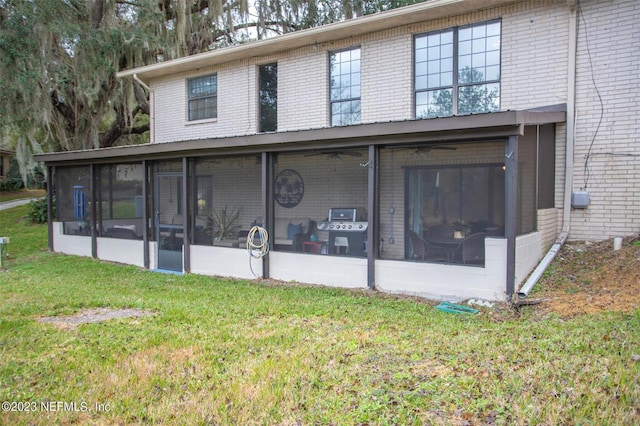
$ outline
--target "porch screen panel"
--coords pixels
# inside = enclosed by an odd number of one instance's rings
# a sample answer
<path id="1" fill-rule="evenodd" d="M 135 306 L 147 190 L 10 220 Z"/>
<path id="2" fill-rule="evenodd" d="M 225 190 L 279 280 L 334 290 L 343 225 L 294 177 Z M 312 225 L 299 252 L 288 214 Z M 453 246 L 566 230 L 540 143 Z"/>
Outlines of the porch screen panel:
<path id="1" fill-rule="evenodd" d="M 257 224 L 262 225 L 261 186 L 261 166 L 260 157 L 256 155 L 240 156 L 208 157 L 197 159 L 195 167 L 194 193 L 190 200 L 192 206 L 190 216 L 192 225 L 191 243 L 195 245 L 215 246 L 246 249 L 246 236 L 251 227 Z"/>
<path id="2" fill-rule="evenodd" d="M 100 236 L 115 238 L 132 239 L 142 239 L 144 222 L 142 217 L 143 205 L 142 190 L 144 175 L 142 163 L 124 163 L 120 164 L 101 166 L 97 183 L 98 228 Z"/>
<path id="3" fill-rule="evenodd" d="M 537 130 L 535 126 L 525 126 L 525 135 L 518 138 L 518 184 L 517 207 L 517 234 L 520 235 L 532 232 L 537 229 L 537 169 Z"/>
<path id="4" fill-rule="evenodd" d="M 555 207 L 555 152 L 556 148 L 555 143 L 555 124 L 539 126 L 538 161 L 538 209 L 546 209 Z"/>
<path id="5" fill-rule="evenodd" d="M 466 232 L 489 232 L 493 235 L 502 235 L 502 228 L 504 224 L 504 171 L 501 165 L 487 165 L 479 167 L 461 167 L 460 172 L 460 192 L 462 203 L 459 218 L 466 226 Z"/>
<path id="6" fill-rule="evenodd" d="M 384 148 L 380 154 L 380 257 L 384 259 L 413 260 L 462 263 L 461 248 L 464 237 L 479 233 L 495 236 L 504 235 L 504 175 L 503 164 L 504 150 L 502 142 L 488 142 L 451 145 L 426 145 L 404 148 Z M 431 233 L 441 234 L 450 249 L 439 252 L 434 250 L 424 255 L 420 247 L 414 247 L 422 238 L 425 248 Z M 459 240 L 455 240 L 456 230 Z"/>
<path id="7" fill-rule="evenodd" d="M 336 149 L 323 151 L 311 151 L 278 155 L 274 173 L 274 226 L 270 236 L 273 250 L 302 253 L 309 255 L 356 257 L 365 258 L 370 242 L 366 241 L 368 177 L 368 168 L 364 165 L 368 159 L 368 151 L 364 149 Z M 339 231 L 329 228 L 330 218 L 329 214 L 331 209 L 338 216 L 343 213 L 341 221 L 345 228 Z"/>
<path id="8" fill-rule="evenodd" d="M 56 201 L 56 211 L 57 219 L 64 223 L 64 234 L 90 236 L 91 232 L 90 226 L 91 222 L 92 201 L 91 196 L 91 179 L 89 166 L 82 166 L 80 167 L 57 167 L 55 179 Z"/>

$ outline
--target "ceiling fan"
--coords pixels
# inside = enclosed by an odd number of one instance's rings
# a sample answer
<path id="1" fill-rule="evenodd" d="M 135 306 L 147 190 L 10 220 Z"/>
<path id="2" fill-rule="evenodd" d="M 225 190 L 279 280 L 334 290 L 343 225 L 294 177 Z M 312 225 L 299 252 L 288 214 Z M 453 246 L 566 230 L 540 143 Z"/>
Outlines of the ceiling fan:
<path id="1" fill-rule="evenodd" d="M 432 145 L 422 145 L 420 146 L 405 147 L 406 149 L 410 149 L 413 151 L 412 154 L 414 156 L 420 156 L 425 155 L 433 150 L 437 150 L 454 151 L 458 148 L 450 146 Z"/>
<path id="2" fill-rule="evenodd" d="M 342 151 L 336 150 L 338 151 L 322 151 L 314 152 L 305 155 L 305 157 L 323 155 L 327 156 L 328 159 L 337 159 L 341 160 L 344 156 L 356 157 L 360 157 L 364 154 L 358 151 Z"/>
<path id="3" fill-rule="evenodd" d="M 455 147 L 449 146 L 433 145 L 429 145 L 427 146 L 422 146 L 414 147 L 416 153 L 427 153 L 433 150 L 448 150 L 453 151 L 458 149 Z"/>

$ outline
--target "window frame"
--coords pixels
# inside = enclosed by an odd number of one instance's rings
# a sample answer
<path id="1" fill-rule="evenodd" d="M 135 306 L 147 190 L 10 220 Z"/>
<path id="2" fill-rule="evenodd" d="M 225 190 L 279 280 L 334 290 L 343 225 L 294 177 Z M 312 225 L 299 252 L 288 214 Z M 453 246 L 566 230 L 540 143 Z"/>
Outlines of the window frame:
<path id="1" fill-rule="evenodd" d="M 195 123 L 207 121 L 217 120 L 218 114 L 218 104 L 217 100 L 218 90 L 218 77 L 217 73 L 211 73 L 209 74 L 197 76 L 186 79 L 187 104 L 186 113 L 186 121 L 189 123 Z M 212 116 L 208 116 L 200 118 L 192 118 L 192 102 L 205 100 L 208 99 L 213 99 L 214 103 Z M 209 79 L 207 78 L 215 78 L 215 91 L 212 93 L 205 93 L 201 95 L 192 96 L 192 83 L 198 80 Z M 204 110 L 206 113 L 206 105 Z"/>
<path id="2" fill-rule="evenodd" d="M 329 121 L 331 127 L 355 125 L 361 124 L 361 110 L 362 80 L 362 56 L 361 45 L 352 46 L 342 49 L 333 50 L 328 52 L 328 79 Z M 359 64 L 357 75 L 359 80 L 359 84 L 349 86 L 350 93 L 353 86 L 359 86 L 358 92 L 359 96 L 355 97 L 354 96 L 336 99 L 334 100 L 332 95 L 333 91 L 332 81 L 334 77 L 332 70 L 332 56 L 338 54 L 345 52 L 356 51 L 356 49 L 359 53 L 359 57 L 357 60 Z M 338 123 L 334 122 L 333 106 L 337 104 L 344 104 L 352 102 L 358 102 L 358 119 L 352 122 L 344 123 L 342 120 Z M 350 76 L 353 75 L 350 71 Z"/>
<path id="3" fill-rule="evenodd" d="M 412 63 L 413 69 L 413 106 L 414 118 L 419 119 L 424 119 L 493 112 L 500 110 L 501 85 L 502 71 L 502 19 L 494 19 L 466 25 L 451 27 L 419 34 L 414 34 L 413 39 L 413 59 Z M 480 81 L 461 82 L 459 69 L 460 49 L 460 32 L 475 27 L 486 26 L 497 23 L 500 27 L 500 32 L 498 36 L 500 41 L 498 70 L 497 73 L 497 79 L 484 79 Z M 421 38 L 426 38 L 436 34 L 441 35 L 449 32 L 452 32 L 452 55 L 451 84 L 429 87 L 428 83 L 424 88 L 417 89 L 417 77 L 423 75 L 428 78 L 429 74 L 417 74 L 418 65 L 417 56 L 417 40 Z M 498 96 L 496 109 L 490 109 L 479 112 L 460 112 L 461 89 L 477 86 L 489 86 L 498 84 Z M 452 108 L 451 114 L 445 115 L 437 115 L 431 116 L 418 114 L 418 104 L 417 99 L 419 94 L 423 93 L 427 93 L 445 90 L 451 90 Z M 481 51 L 486 55 L 488 51 L 485 44 L 485 50 Z M 429 60 L 420 62 L 428 65 Z M 490 36 L 484 35 L 485 40 Z M 441 42 L 438 46 L 442 46 Z M 438 60 L 442 60 L 441 56 Z"/>

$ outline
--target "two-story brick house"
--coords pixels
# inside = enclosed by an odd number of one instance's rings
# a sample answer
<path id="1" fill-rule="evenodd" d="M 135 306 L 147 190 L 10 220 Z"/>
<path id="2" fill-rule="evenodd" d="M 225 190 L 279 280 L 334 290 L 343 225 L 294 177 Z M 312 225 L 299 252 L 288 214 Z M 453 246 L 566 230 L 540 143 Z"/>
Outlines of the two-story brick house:
<path id="1" fill-rule="evenodd" d="M 254 276 L 452 299 L 477 298 L 504 300 L 512 296 L 553 244 L 568 238 L 597 240 L 637 233 L 640 228 L 640 197 L 633 191 L 640 181 L 637 165 L 638 103 L 633 90 L 638 87 L 640 5 L 633 0 L 579 1 L 436 0 L 369 16 L 121 72 L 120 78 L 134 78 L 149 88 L 151 108 L 151 144 L 38 156 L 48 165 L 57 196 L 57 221 L 50 224 L 50 247 L 56 251 L 139 265 L 146 268 L 249 278 Z M 267 230 L 271 251 L 259 261 L 246 252 L 246 233 L 256 224 Z"/>

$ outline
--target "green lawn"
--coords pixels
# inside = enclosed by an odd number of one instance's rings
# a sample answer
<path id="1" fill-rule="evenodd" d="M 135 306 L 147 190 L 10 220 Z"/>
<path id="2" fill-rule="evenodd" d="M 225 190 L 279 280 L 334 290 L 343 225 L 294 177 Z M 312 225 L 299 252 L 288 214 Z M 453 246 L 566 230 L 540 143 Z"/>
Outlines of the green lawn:
<path id="1" fill-rule="evenodd" d="M 611 313 L 568 320 L 536 317 L 530 310 L 519 315 L 485 310 L 480 315 L 464 316 L 440 312 L 429 302 L 374 293 L 305 286 L 273 285 L 192 275 L 180 276 L 160 274 L 85 258 L 53 254 L 46 251 L 46 227 L 25 224 L 26 206 L 0 212 L 0 236 L 10 236 L 6 271 L 0 272 L 0 399 L 14 404 L 3 404 L 0 424 L 286 424 L 427 424 L 628 425 L 640 423 L 640 364 L 631 358 L 640 352 L 640 310 L 632 314 Z M 82 325 L 65 329 L 36 321 L 41 316 L 66 315 L 95 307 L 138 308 L 153 311 L 153 316 Z"/>

